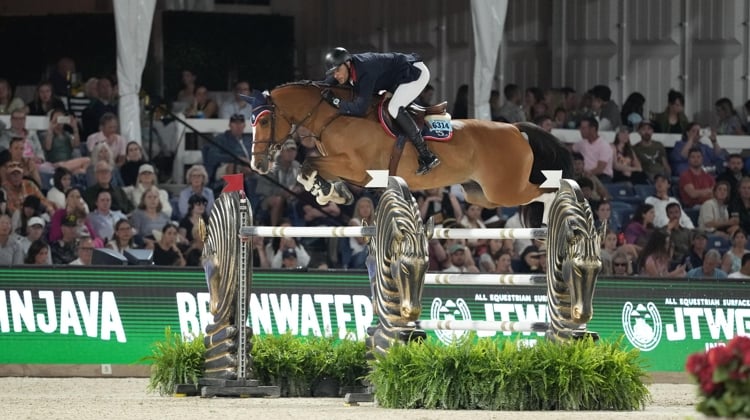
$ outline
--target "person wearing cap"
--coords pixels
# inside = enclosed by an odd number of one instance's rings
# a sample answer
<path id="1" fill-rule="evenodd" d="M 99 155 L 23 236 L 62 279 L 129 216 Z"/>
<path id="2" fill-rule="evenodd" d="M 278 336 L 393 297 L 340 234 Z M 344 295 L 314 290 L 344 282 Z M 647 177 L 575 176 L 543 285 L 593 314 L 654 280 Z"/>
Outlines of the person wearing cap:
<path id="1" fill-rule="evenodd" d="M 442 271 L 444 272 L 463 273 L 478 273 L 479 271 L 476 266 L 472 263 L 473 261 L 469 252 L 465 245 L 458 243 L 450 244 L 447 249 L 449 257 L 450 265 Z"/>
<path id="2" fill-rule="evenodd" d="M 79 223 L 82 219 L 83 215 L 74 212 L 66 215 L 62 222 L 62 236 L 59 240 L 55 241 L 50 244 L 52 256 L 52 260 L 54 264 L 69 264 L 77 258 L 77 244 L 79 237 Z"/>
<path id="3" fill-rule="evenodd" d="M 107 143 L 114 155 L 115 164 L 118 166 L 122 165 L 125 161 L 127 142 L 123 137 L 118 134 L 119 128 L 118 118 L 114 113 L 106 112 L 99 118 L 99 131 L 88 136 L 85 144 L 89 154 L 93 153 L 96 145 L 102 142 Z"/>
<path id="4" fill-rule="evenodd" d="M 261 208 L 268 213 L 271 226 L 277 226 L 288 207 L 296 205 L 296 195 L 304 190 L 297 180 L 301 172 L 301 164 L 296 160 L 297 146 L 294 140 L 290 138 L 282 144 L 281 151 L 277 156 L 274 164 L 266 177 L 259 178 L 255 192 L 260 198 Z M 270 182 L 268 178 L 273 179 L 275 183 Z"/>
<path id="5" fill-rule="evenodd" d="M 202 149 L 203 164 L 205 165 L 208 176 L 208 182 L 211 186 L 224 175 L 237 173 L 252 174 L 250 166 L 252 147 L 252 133 L 245 133 L 246 125 L 246 120 L 244 114 L 232 114 L 229 119 L 229 129 L 222 133 L 214 137 L 214 142 L 206 144 Z"/>
<path id="6" fill-rule="evenodd" d="M 344 85 L 351 88 L 353 99 L 349 100 L 336 97 L 332 90 L 326 88 L 321 92 L 323 99 L 336 109 L 340 115 L 362 117 L 368 112 L 373 96 L 382 91 L 387 91 L 393 94 L 388 105 L 387 111 L 404 133 L 413 143 L 418 153 L 419 167 L 417 171 L 418 176 L 424 174 L 440 164 L 440 160 L 430 150 L 422 136 L 418 127 L 407 110 L 408 105 L 417 98 L 430 81 L 430 72 L 418 54 L 386 53 L 371 53 L 350 54 L 346 49 L 339 47 L 334 49 L 326 55 L 326 78 L 323 83 L 330 85 Z"/>
<path id="7" fill-rule="evenodd" d="M 24 258 L 24 253 L 22 248 L 17 239 L 13 238 L 11 224 L 11 219 L 9 215 L 4 213 L 0 213 L 0 266 L 14 266 L 23 264 Z"/>
<path id="8" fill-rule="evenodd" d="M 180 217 L 184 217 L 190 214 L 189 209 L 189 201 L 192 196 L 197 195 L 204 197 L 206 200 L 206 215 L 209 215 L 215 200 L 213 190 L 207 187 L 208 179 L 208 174 L 204 165 L 197 164 L 190 167 L 186 174 L 186 182 L 188 185 L 180 192 L 178 200 L 178 209 Z"/>
<path id="9" fill-rule="evenodd" d="M 55 205 L 47 200 L 42 193 L 37 185 L 32 181 L 23 177 L 23 171 L 21 163 L 12 161 L 6 164 L 6 180 L 4 180 L 2 186 L 6 193 L 7 205 L 7 210 L 10 212 L 21 211 L 23 203 L 27 196 L 34 196 L 38 198 L 47 212 L 51 215 L 56 209 Z"/>
<path id="10" fill-rule="evenodd" d="M 238 80 L 234 86 L 234 91 L 233 100 L 227 101 L 222 104 L 219 111 L 219 118 L 228 119 L 233 115 L 239 114 L 244 116 L 245 120 L 252 120 L 252 106 L 239 95 L 251 96 L 251 90 L 249 82 L 245 80 Z"/>
<path id="11" fill-rule="evenodd" d="M 26 155 L 26 141 L 24 137 L 13 135 L 15 136 L 11 138 L 8 150 L 10 154 L 10 161 L 19 163 L 22 169 L 24 177 L 34 180 L 38 186 L 41 186 L 41 176 L 37 167 L 36 160 L 31 157 Z"/>
<path id="12" fill-rule="evenodd" d="M 28 255 L 28 251 L 32 242 L 39 240 L 44 240 L 44 230 L 46 223 L 43 218 L 36 216 L 30 218 L 27 223 L 26 234 L 27 235 L 18 237 L 18 242 L 23 251 L 24 255 Z M 52 264 L 51 252 L 47 252 L 47 264 Z"/>
<path id="13" fill-rule="evenodd" d="M 169 194 L 165 190 L 158 188 L 156 175 L 154 167 L 150 164 L 146 163 L 139 166 L 137 182 L 135 186 L 127 186 L 122 189 L 128 197 L 133 207 L 137 208 L 139 207 L 141 198 L 146 190 L 154 186 L 159 192 L 159 199 L 161 203 L 161 211 L 166 215 L 171 218 L 173 209 L 169 200 Z"/>
<path id="14" fill-rule="evenodd" d="M 665 147 L 662 143 L 653 139 L 654 129 L 654 122 L 650 120 L 643 120 L 637 126 L 637 131 L 640 136 L 641 140 L 633 146 L 633 150 L 640 162 L 644 173 L 645 173 L 651 181 L 658 174 L 671 174 L 672 172 Z"/>
<path id="15" fill-rule="evenodd" d="M 97 196 L 95 209 L 87 215 L 87 221 L 93 230 L 95 235 L 107 241 L 111 240 L 114 234 L 114 227 L 117 222 L 127 217 L 120 211 L 111 209 L 112 200 L 110 192 L 105 190 L 100 190 Z"/>
<path id="16" fill-rule="evenodd" d="M 282 268 L 283 254 L 285 250 L 293 249 L 297 258 L 297 266 L 302 267 L 307 267 L 310 262 L 310 255 L 302 244 L 299 244 L 295 238 L 284 237 L 279 239 L 278 248 L 274 254 L 273 251 L 274 249 L 272 243 L 269 243 L 266 249 L 268 255 L 272 255 L 271 262 L 271 268 Z M 281 225 L 284 226 L 289 226 L 292 224 L 286 222 Z"/>
<path id="17" fill-rule="evenodd" d="M 288 248 L 282 251 L 282 263 L 281 268 L 286 269 L 293 269 L 300 268 L 297 260 L 297 256 L 296 252 L 294 248 Z"/>

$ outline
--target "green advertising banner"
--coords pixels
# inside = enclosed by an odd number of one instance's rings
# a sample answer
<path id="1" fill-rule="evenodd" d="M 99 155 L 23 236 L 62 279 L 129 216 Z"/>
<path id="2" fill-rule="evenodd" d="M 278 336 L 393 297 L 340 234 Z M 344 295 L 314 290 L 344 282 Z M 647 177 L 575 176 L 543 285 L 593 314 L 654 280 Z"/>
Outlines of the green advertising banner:
<path id="1" fill-rule="evenodd" d="M 24 268 L 0 270 L 0 364 L 132 364 L 150 353 L 150 344 L 163 338 L 166 325 L 186 336 L 198 335 L 212 319 L 207 307 L 209 298 L 202 271 L 193 269 L 175 270 L 99 267 L 58 267 L 41 269 Z M 683 372 L 686 355 L 724 342 L 736 335 L 747 335 L 750 330 L 750 290 L 748 282 L 733 280 L 675 280 L 629 278 L 598 280 L 594 303 L 594 318 L 587 327 L 605 339 L 623 338 L 624 344 L 640 349 L 650 371 Z M 375 323 L 366 272 L 353 271 L 263 271 L 254 274 L 249 321 L 256 335 L 281 334 L 289 331 L 298 336 L 327 335 L 364 339 L 367 327 Z M 424 288 L 422 319 L 445 320 L 453 319 L 499 321 L 547 321 L 545 286 L 508 286 L 484 287 L 449 285 L 429 285 Z M 543 337 L 536 333 L 477 332 L 478 337 L 496 337 L 533 342 Z M 469 331 L 436 331 L 429 334 L 445 343 L 467 336 Z"/>

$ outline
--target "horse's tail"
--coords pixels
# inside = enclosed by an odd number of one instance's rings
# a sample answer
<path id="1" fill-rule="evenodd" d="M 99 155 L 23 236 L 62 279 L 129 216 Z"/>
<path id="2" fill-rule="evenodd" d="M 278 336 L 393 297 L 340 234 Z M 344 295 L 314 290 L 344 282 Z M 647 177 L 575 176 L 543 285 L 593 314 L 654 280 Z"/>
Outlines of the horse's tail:
<path id="1" fill-rule="evenodd" d="M 534 124 L 522 122 L 514 124 L 521 133 L 526 133 L 534 158 L 531 172 L 529 176 L 529 182 L 536 185 L 541 185 L 546 179 L 541 170 L 562 170 L 562 178 L 573 179 L 573 165 L 572 156 L 568 148 L 555 136 Z M 541 227 L 544 204 L 539 202 L 534 202 L 519 207 L 522 224 L 527 227 Z"/>
<path id="2" fill-rule="evenodd" d="M 555 136 L 536 125 L 530 123 L 522 122 L 514 124 L 520 131 L 526 134 L 533 153 L 534 159 L 532 169 L 529 178 L 530 183 L 538 185 L 542 184 L 546 179 L 541 171 L 544 170 L 562 170 L 562 178 L 572 179 L 573 175 L 573 165 L 572 156 L 568 148 Z"/>

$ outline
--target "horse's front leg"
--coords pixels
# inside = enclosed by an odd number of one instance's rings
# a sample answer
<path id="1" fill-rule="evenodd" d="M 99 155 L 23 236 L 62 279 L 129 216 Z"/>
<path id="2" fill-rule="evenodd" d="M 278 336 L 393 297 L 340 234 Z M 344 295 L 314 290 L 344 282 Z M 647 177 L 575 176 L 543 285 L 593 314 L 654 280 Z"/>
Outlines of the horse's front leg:
<path id="1" fill-rule="evenodd" d="M 332 183 L 317 175 L 317 171 L 313 171 L 307 175 L 303 172 L 298 175 L 297 179 L 300 184 L 316 198 L 316 202 L 323 206 L 331 202 L 338 204 L 350 205 L 353 201 L 353 196 L 344 183 L 339 181 Z"/>

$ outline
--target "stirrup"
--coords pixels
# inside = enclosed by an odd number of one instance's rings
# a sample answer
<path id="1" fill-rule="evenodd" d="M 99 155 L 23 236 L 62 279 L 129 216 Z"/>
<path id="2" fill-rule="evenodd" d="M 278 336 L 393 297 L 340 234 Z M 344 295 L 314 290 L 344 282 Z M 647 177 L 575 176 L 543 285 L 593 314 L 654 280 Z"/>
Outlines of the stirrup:
<path id="1" fill-rule="evenodd" d="M 419 167 L 416 172 L 417 175 L 423 175 L 427 173 L 440 164 L 441 162 L 439 158 L 433 155 L 433 159 L 429 162 L 426 162 L 419 158 Z"/>

